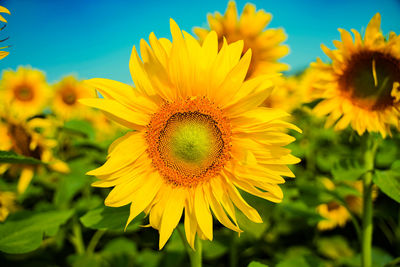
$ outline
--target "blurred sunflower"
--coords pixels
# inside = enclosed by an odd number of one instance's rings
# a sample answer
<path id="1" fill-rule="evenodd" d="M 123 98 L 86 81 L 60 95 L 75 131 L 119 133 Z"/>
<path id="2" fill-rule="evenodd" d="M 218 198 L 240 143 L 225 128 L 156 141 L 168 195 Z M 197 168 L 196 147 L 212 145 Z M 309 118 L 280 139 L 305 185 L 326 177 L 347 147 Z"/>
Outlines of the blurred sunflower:
<path id="1" fill-rule="evenodd" d="M 41 71 L 23 67 L 19 67 L 17 71 L 7 70 L 3 72 L 3 76 L 0 82 L 0 96 L 3 108 L 2 112 L 11 113 L 12 115 L 22 119 L 35 115 L 41 112 L 48 100 L 49 94 L 48 86 L 44 75 Z"/>
<path id="2" fill-rule="evenodd" d="M 0 222 L 4 222 L 10 213 L 14 212 L 16 209 L 16 205 L 15 203 L 16 197 L 15 193 L 11 192 L 6 192 L 0 191 Z"/>
<path id="3" fill-rule="evenodd" d="M 330 50 L 322 44 L 322 50 L 332 59 L 332 64 L 325 64 L 319 59 L 311 65 L 323 73 L 315 83 L 315 87 L 324 89 L 319 97 L 324 99 L 314 108 L 317 115 L 328 115 L 327 126 L 335 124 L 335 129 L 340 130 L 346 128 L 349 124 L 361 136 L 365 131 L 372 132 L 380 132 L 384 138 L 390 131 L 390 125 L 394 125 L 399 129 L 400 86 L 400 38 L 392 31 L 386 40 L 380 29 L 381 17 L 378 12 L 371 20 L 366 29 L 364 39 L 356 30 L 352 30 L 354 36 L 354 40 L 349 32 L 339 28 L 342 41 L 334 41 L 335 50 Z"/>
<path id="4" fill-rule="evenodd" d="M 0 60 L 7 56 L 9 53 L 10 52 L 0 50 Z M 6 8 L 2 6 L 0 6 L 0 13 L 3 13 L 10 14 L 10 11 Z M 7 21 L 1 14 L 0 16 L 0 21 L 6 23 L 7 23 Z M 0 42 L 1 43 L 7 40 L 9 38 L 4 38 L 6 39 L 1 39 Z M 8 46 L 3 46 L 5 47 L 0 47 L 0 49 L 4 49 L 10 47 Z M 1 27 L 0 30 L 1 31 L 7 26 L 5 25 Z"/>
<path id="5" fill-rule="evenodd" d="M 218 36 L 219 48 L 223 47 L 224 37 L 229 44 L 240 40 L 244 40 L 244 47 L 242 55 L 250 49 L 252 52 L 252 57 L 246 78 L 256 77 L 261 74 L 274 73 L 288 69 L 288 65 L 277 61 L 279 59 L 285 56 L 289 53 L 289 49 L 287 45 L 282 45 L 282 42 L 286 40 L 286 35 L 282 29 L 268 29 L 264 30 L 271 20 L 273 15 L 262 10 L 256 11 L 256 7 L 249 3 L 245 5 L 242 13 L 239 19 L 235 1 L 230 1 L 223 17 L 218 11 L 214 15 L 208 14 L 208 22 L 211 30 L 216 31 Z M 202 43 L 210 30 L 201 28 L 195 28 L 194 31 Z"/>
<path id="6" fill-rule="evenodd" d="M 107 160 L 104 165 L 87 173 L 100 178 L 92 185 L 100 187 L 114 187 L 104 202 L 108 206 L 117 207 L 131 204 L 130 214 L 127 225 L 143 211 L 149 215 L 150 225 L 160 231 L 159 248 L 163 247 L 185 212 L 184 225 L 187 241 L 193 249 L 196 232 L 201 239 L 213 240 L 213 221 L 211 211 L 225 227 L 241 233 L 236 219 L 235 206 L 251 220 L 258 223 L 263 222 L 258 212 L 243 199 L 237 188 L 274 202 L 280 202 L 284 196 L 278 184 L 286 182 L 281 176 L 295 176 L 285 164 L 294 164 L 300 161 L 290 154 L 290 150 L 282 147 L 295 139 L 283 132 L 287 127 L 299 130 L 296 126 L 281 120 L 288 115 L 284 112 L 259 106 L 272 88 L 269 76 L 264 75 L 244 82 L 251 59 L 250 49 L 242 57 L 243 41 L 228 44 L 224 42 L 218 50 L 218 35 L 213 31 L 208 34 L 201 45 L 189 34 L 181 31 L 176 23 L 171 19 L 172 43 L 165 38 L 157 39 L 154 34 L 150 34 L 150 45 L 141 40 L 141 60 L 134 46 L 130 62 L 130 69 L 136 88 L 115 81 L 104 79 L 92 79 L 87 83 L 99 90 L 105 99 L 86 99 L 81 102 L 104 111 L 111 118 L 133 130 L 117 140 L 110 146 Z"/>
<path id="7" fill-rule="evenodd" d="M 67 120 L 73 118 L 83 118 L 87 116 L 88 112 L 92 112 L 88 107 L 79 103 L 77 99 L 84 98 L 96 97 L 96 93 L 94 89 L 87 87 L 83 82 L 79 81 L 73 76 L 67 76 L 53 86 L 55 91 L 52 105 L 52 109 L 55 115 L 62 119 Z"/>
<path id="8" fill-rule="evenodd" d="M 13 119 L 9 117 L 5 117 L 8 138 L 11 142 L 5 143 L 3 143 L 5 150 L 13 151 L 20 155 L 37 159 L 47 164 L 48 167 L 52 170 L 65 173 L 70 171 L 67 164 L 58 159 L 55 158 L 52 153 L 52 148 L 58 144 L 55 139 L 46 138 L 46 131 L 51 130 L 52 126 L 49 121 L 41 118 L 35 118 L 26 122 Z M 6 164 L 0 164 L 0 170 L 3 172 L 9 169 L 11 173 L 18 175 L 19 173 L 19 179 L 17 189 L 19 193 L 23 193 L 30 183 L 34 175 L 35 171 L 39 171 L 40 165 L 24 164 L 14 165 Z"/>
<path id="9" fill-rule="evenodd" d="M 322 231 L 326 230 L 330 230 L 335 228 L 339 226 L 340 227 L 344 227 L 347 222 L 350 218 L 350 215 L 346 208 L 335 201 L 332 201 L 326 204 L 320 204 L 317 208 L 318 213 L 323 217 L 327 219 L 323 220 L 322 220 L 318 222 L 317 228 Z"/>
<path id="10" fill-rule="evenodd" d="M 264 101 L 263 105 L 270 108 L 276 108 L 284 110 L 290 112 L 299 107 L 303 100 L 302 92 L 299 88 L 299 83 L 298 78 L 294 76 L 288 77 L 279 77 L 274 79 L 275 87 L 273 91 L 268 98 Z"/>
<path id="11" fill-rule="evenodd" d="M 317 207 L 317 211 L 321 216 L 327 218 L 318 223 L 317 228 L 322 231 L 326 230 L 330 230 L 339 227 L 344 227 L 346 223 L 350 220 L 350 214 L 346 207 L 342 205 L 335 201 L 331 201 L 328 203 L 321 204 Z M 349 210 L 355 214 L 360 216 L 362 212 L 363 205 L 362 201 L 363 185 L 362 181 L 354 181 L 345 183 L 355 189 L 358 194 L 349 194 L 344 196 L 344 200 Z M 336 186 L 334 184 L 331 180 L 327 178 L 323 178 L 322 182 L 326 188 L 331 191 L 335 190 Z M 376 199 L 378 191 L 376 185 L 373 188 L 372 198 Z"/>

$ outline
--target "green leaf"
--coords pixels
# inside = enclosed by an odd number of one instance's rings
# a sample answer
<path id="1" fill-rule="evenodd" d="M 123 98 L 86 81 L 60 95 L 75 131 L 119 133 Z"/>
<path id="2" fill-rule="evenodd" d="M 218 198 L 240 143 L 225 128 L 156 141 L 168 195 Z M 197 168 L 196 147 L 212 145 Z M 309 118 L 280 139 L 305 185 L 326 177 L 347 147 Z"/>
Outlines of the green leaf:
<path id="1" fill-rule="evenodd" d="M 376 171 L 373 177 L 373 181 L 380 189 L 383 192 L 388 196 L 399 203 L 400 203 L 400 161 L 395 161 L 392 165 L 391 169 L 386 171 Z"/>
<path id="2" fill-rule="evenodd" d="M 91 182 L 92 178 L 85 174 L 88 170 L 92 169 L 92 164 L 86 160 L 78 159 L 67 163 L 72 171 L 68 174 L 60 176 L 60 180 L 57 185 L 57 189 L 54 197 L 54 201 L 55 205 L 60 206 L 67 204 L 82 188 L 86 186 Z"/>
<path id="3" fill-rule="evenodd" d="M 327 238 L 323 238 L 317 239 L 317 244 L 318 252 L 322 254 L 324 256 L 328 258 L 336 260 L 342 258 L 350 257 L 354 255 L 354 251 L 350 248 L 348 243 L 346 239 L 345 239 L 341 236 L 332 236 L 334 237 Z"/>
<path id="4" fill-rule="evenodd" d="M 108 207 L 104 206 L 88 212 L 80 218 L 80 220 L 84 226 L 92 229 L 117 230 L 124 230 L 127 220 L 129 216 L 130 209 L 129 204 L 125 206 L 116 208 L 112 207 Z M 138 228 L 141 223 L 143 216 L 138 215 L 131 223 L 126 230 L 133 230 Z"/>
<path id="5" fill-rule="evenodd" d="M 63 211 L 33 212 L 24 211 L 14 214 L 8 218 L 4 224 L 0 224 L 0 251 L 12 254 L 18 254 L 32 251 L 38 248 L 42 241 L 44 234 L 49 234 L 54 235 L 55 231 L 55 228 L 66 222 L 72 215 L 74 211 L 68 210 Z"/>
<path id="6" fill-rule="evenodd" d="M 269 266 L 256 261 L 252 261 L 248 266 L 249 267 L 267 267 Z"/>
<path id="7" fill-rule="evenodd" d="M 279 205 L 281 209 L 281 210 L 285 212 L 291 216 L 303 218 L 307 218 L 308 219 L 308 223 L 312 224 L 320 221 L 326 219 L 317 213 L 315 209 L 310 209 L 310 207 L 301 202 L 294 202 L 296 203 L 291 203 L 281 204 Z"/>
<path id="8" fill-rule="evenodd" d="M 95 132 L 92 125 L 91 126 L 90 122 L 81 120 L 69 120 L 71 121 L 67 121 L 64 125 L 64 129 L 71 131 L 80 133 L 90 139 L 94 139 L 95 135 Z"/>
<path id="9" fill-rule="evenodd" d="M 208 240 L 202 241 L 203 243 L 204 258 L 207 259 L 212 259 L 210 260 L 216 259 L 222 256 L 227 253 L 228 249 L 229 248 L 222 243 L 220 241 L 216 239 L 212 241 L 206 241 Z"/>
<path id="10" fill-rule="evenodd" d="M 16 154 L 15 152 L 11 151 L 0 151 L 0 163 L 4 163 L 21 164 L 45 164 L 41 161 L 31 157 L 27 157 L 22 155 Z"/>
<path id="11" fill-rule="evenodd" d="M 334 179 L 338 181 L 354 181 L 358 179 L 364 174 L 369 171 L 365 166 L 359 162 L 354 160 L 349 159 L 346 159 L 342 160 L 338 160 L 333 166 L 333 168 L 331 172 L 333 176 Z"/>

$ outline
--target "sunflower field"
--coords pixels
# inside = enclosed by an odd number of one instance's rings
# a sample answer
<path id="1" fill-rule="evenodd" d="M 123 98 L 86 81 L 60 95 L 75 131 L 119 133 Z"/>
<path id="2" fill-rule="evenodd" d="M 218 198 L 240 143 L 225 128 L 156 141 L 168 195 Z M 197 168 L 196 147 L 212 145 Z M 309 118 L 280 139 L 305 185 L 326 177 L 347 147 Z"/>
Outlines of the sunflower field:
<path id="1" fill-rule="evenodd" d="M 0 1 L 0 266 L 111 266 L 176 267 L 180 266 L 279 267 L 391 267 L 400 266 L 400 32 L 399 24 L 400 2 L 391 0 L 377 2 L 343 1 L 319 3 L 311 1 L 265 2 L 248 3 L 239 1 L 170 2 L 44 1 Z M 322 44 L 310 33 L 319 33 L 325 38 Z M 317 22 L 305 28 L 307 20 Z M 309 33 L 296 36 L 296 31 Z M 291 43 L 291 31 L 296 42 Z"/>

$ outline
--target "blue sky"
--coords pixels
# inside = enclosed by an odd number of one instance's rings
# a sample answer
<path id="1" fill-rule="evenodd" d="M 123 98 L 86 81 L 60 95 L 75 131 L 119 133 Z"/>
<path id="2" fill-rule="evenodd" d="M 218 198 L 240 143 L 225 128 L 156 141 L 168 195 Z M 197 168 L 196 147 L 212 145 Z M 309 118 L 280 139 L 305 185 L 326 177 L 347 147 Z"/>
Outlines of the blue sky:
<path id="1" fill-rule="evenodd" d="M 7 43 L 12 45 L 9 56 L 0 61 L 0 70 L 11 68 L 15 69 L 20 65 L 28 65 L 45 71 L 50 82 L 54 82 L 67 74 L 74 74 L 83 79 L 99 77 L 108 78 L 132 84 L 128 67 L 129 59 L 133 44 L 137 46 L 142 38 L 146 40 L 152 31 L 159 37 L 170 38 L 169 27 L 169 17 L 173 18 L 183 29 L 189 32 L 196 26 L 207 26 L 206 14 L 214 11 L 225 12 L 228 1 L 213 1 L 209 0 L 197 1 L 139 1 L 73 0 L 65 1 L 43 0 L 2 0 L 0 4 L 11 10 L 12 16 L 4 15 L 9 22 L 1 37 L 11 36 Z M 297 1 L 293 0 L 279 1 L 252 1 L 258 9 L 263 9 L 273 14 L 272 23 L 267 27 L 276 28 L 284 28 L 288 36 L 286 43 L 291 47 L 291 53 L 280 61 L 290 64 L 292 72 L 304 68 L 317 57 L 324 57 L 319 45 L 323 43 L 332 48 L 332 40 L 339 39 L 337 28 L 364 30 L 369 20 L 378 11 L 382 16 L 382 28 L 385 33 L 393 31 L 400 35 L 400 0 L 379 0 L 351 1 L 347 0 L 327 1 Z M 240 13 L 247 1 L 236 1 Z"/>

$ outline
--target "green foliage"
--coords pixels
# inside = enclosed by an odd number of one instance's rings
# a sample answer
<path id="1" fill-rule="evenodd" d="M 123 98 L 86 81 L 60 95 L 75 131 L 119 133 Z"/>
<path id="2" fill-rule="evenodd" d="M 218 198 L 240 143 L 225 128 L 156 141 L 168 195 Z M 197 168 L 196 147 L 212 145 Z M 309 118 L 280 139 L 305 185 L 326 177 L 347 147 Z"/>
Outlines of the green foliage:
<path id="1" fill-rule="evenodd" d="M 64 211 L 34 212 L 23 211 L 23 212 L 17 213 L 10 217 L 4 224 L 0 224 L 0 250 L 7 253 L 18 254 L 29 252 L 37 249 L 40 245 L 44 236 L 54 236 L 61 224 L 63 224 L 72 216 L 73 211 L 68 210 Z"/>
<path id="2" fill-rule="evenodd" d="M 43 162 L 37 159 L 31 157 L 27 157 L 22 155 L 16 154 L 15 152 L 11 151 L 0 151 L 0 163 L 22 164 L 43 164 Z"/>
<path id="3" fill-rule="evenodd" d="M 373 171 L 371 170 L 367 170 L 363 164 L 356 160 L 352 159 L 339 159 L 334 164 L 331 172 L 334 179 L 338 181 L 354 181 L 359 179 L 362 175 L 368 171 Z"/>
<path id="4" fill-rule="evenodd" d="M 104 206 L 90 211 L 80 218 L 80 220 L 84 226 L 93 229 L 101 229 L 120 230 L 124 230 L 127 220 L 129 216 L 129 205 L 117 208 L 111 207 L 106 207 Z M 139 215 L 128 226 L 127 230 L 136 230 L 139 226 L 143 217 Z"/>
<path id="5" fill-rule="evenodd" d="M 252 261 L 248 266 L 249 267 L 267 267 L 269 266 L 256 261 Z"/>
<path id="6" fill-rule="evenodd" d="M 376 171 L 374 176 L 373 179 L 374 183 L 388 196 L 399 203 L 400 203 L 400 160 L 396 160 L 392 165 L 390 170 L 384 171 Z"/>

